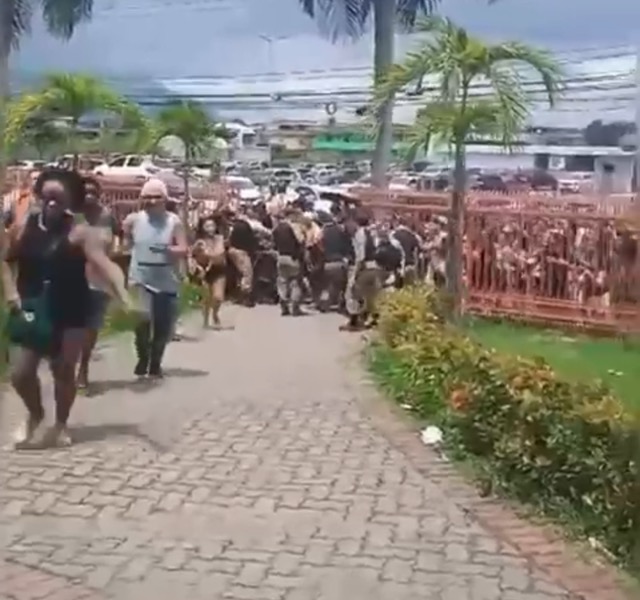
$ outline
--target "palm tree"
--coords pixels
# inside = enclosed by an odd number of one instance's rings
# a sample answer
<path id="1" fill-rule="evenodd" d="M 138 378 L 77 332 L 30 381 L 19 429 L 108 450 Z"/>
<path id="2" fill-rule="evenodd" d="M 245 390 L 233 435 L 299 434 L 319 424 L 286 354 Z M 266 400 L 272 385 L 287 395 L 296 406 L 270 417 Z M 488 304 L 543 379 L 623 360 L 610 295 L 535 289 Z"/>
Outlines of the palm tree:
<path id="1" fill-rule="evenodd" d="M 449 221 L 449 253 L 447 265 L 447 278 L 453 302 L 454 316 L 460 316 L 462 304 L 462 281 L 464 206 L 466 184 L 465 143 L 476 136 L 493 137 L 505 147 L 513 146 L 529 114 L 534 92 L 526 92 L 522 77 L 526 74 L 533 78 L 529 83 L 541 85 L 549 104 L 553 105 L 560 90 L 562 75 L 559 65 L 548 52 L 514 41 L 489 45 L 446 18 L 430 17 L 419 23 L 416 31 L 425 34 L 426 38 L 417 51 L 408 54 L 403 62 L 392 67 L 376 89 L 376 106 L 386 102 L 402 89 L 433 77 L 431 89 L 434 101 L 419 113 L 413 139 L 438 138 L 451 147 L 454 160 L 454 175 L 451 214 Z M 479 85 L 487 91 L 480 94 L 474 91 Z"/>
<path id="2" fill-rule="evenodd" d="M 5 172 L 5 125 L 6 103 L 10 96 L 9 61 L 12 50 L 18 48 L 21 39 L 30 32 L 31 19 L 37 7 L 41 9 L 43 18 L 49 33 L 63 39 L 69 39 L 73 34 L 77 26 L 83 22 L 90 20 L 92 16 L 93 0 L 1 0 L 0 5 L 0 189 L 3 189 Z"/>
<path id="3" fill-rule="evenodd" d="M 194 161 L 207 155 L 214 147 L 216 138 L 222 138 L 227 137 L 224 128 L 213 121 L 205 109 L 198 102 L 182 100 L 169 104 L 160 111 L 156 118 L 155 127 L 156 131 L 155 135 L 156 145 L 164 138 L 173 136 L 181 140 L 184 147 L 184 161 L 182 171 L 184 186 L 184 200 L 182 204 L 182 218 L 186 229 L 188 224 L 189 179 L 192 166 Z"/>
<path id="4" fill-rule="evenodd" d="M 8 142 L 16 140 L 24 131 L 29 119 L 39 116 L 57 120 L 65 133 L 73 154 L 73 169 L 78 166 L 78 136 L 81 119 L 91 116 L 103 116 L 107 114 L 115 116 L 119 119 L 121 127 L 131 130 L 144 130 L 147 126 L 147 121 L 139 107 L 118 94 L 98 78 L 88 75 L 61 73 L 54 73 L 45 77 L 44 85 L 37 92 L 24 94 L 9 106 L 6 133 Z"/>
<path id="5" fill-rule="evenodd" d="M 57 146 L 63 142 L 64 136 L 59 127 L 50 119 L 43 115 L 35 115 L 28 119 L 24 128 L 19 145 L 21 147 L 29 146 L 36 150 L 39 159 L 41 160 Z"/>
<path id="6" fill-rule="evenodd" d="M 333 41 L 345 37 L 357 38 L 363 35 L 371 14 L 373 12 L 374 30 L 374 81 L 379 81 L 393 64 L 394 58 L 394 30 L 397 22 L 407 28 L 412 28 L 418 14 L 432 14 L 440 0 L 300 0 L 303 11 L 313 18 L 319 18 L 323 29 Z M 372 180 L 374 185 L 381 186 L 385 185 L 393 141 L 392 121 L 393 105 L 393 96 L 377 106 L 378 121 L 376 141 L 372 169 Z"/>

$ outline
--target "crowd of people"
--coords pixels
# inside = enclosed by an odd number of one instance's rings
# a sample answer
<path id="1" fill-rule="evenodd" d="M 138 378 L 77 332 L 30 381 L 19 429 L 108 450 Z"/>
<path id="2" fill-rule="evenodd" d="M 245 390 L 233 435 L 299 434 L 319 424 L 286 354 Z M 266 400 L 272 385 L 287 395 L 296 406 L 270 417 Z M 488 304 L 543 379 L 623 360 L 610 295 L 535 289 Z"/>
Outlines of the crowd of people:
<path id="1" fill-rule="evenodd" d="M 446 286 L 447 218 L 434 215 L 408 221 L 394 215 L 373 220 L 371 211 L 338 198 L 318 211 L 303 198 L 287 202 L 277 193 L 264 202 L 245 205 L 229 200 L 200 215 L 195 227 L 185 226 L 178 203 L 170 198 L 165 183 L 151 178 L 141 188 L 139 207 L 119 222 L 110 207 L 103 204 L 100 182 L 72 171 L 51 169 L 34 176 L 29 194 L 14 198 L 6 213 L 2 249 L 2 280 L 8 311 L 8 334 L 16 350 L 12 363 L 11 380 L 28 413 L 24 437 L 16 443 L 19 450 L 71 444 L 67 424 L 78 388 L 88 386 L 90 359 L 111 302 L 131 316 L 137 360 L 132 370 L 135 377 L 161 379 L 164 351 L 174 335 L 182 283 L 188 279 L 201 288 L 203 328 L 223 329 L 225 298 L 250 307 L 261 301 L 279 305 L 282 317 L 296 317 L 309 310 L 342 312 L 345 316 L 343 331 L 360 331 L 376 324 L 376 296 L 385 286 L 399 287 L 427 279 L 437 286 Z M 637 239 L 608 222 L 535 219 L 526 223 L 506 217 L 488 222 L 483 215 L 470 213 L 465 231 L 464 274 L 470 290 L 512 292 L 585 302 L 593 296 L 609 300 L 612 273 L 632 275 L 637 265 Z M 52 428 L 43 428 L 44 411 L 37 371 L 43 358 L 51 362 L 57 418 Z M 124 270 L 122 256 L 129 258 Z"/>

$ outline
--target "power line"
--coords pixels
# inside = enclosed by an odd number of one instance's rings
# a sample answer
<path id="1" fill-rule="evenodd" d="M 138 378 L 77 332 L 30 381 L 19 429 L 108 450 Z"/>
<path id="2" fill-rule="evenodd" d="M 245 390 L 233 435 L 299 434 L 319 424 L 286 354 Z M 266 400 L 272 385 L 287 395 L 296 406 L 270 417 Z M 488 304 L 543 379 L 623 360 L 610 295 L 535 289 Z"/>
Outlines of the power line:
<path id="1" fill-rule="evenodd" d="M 100 8 L 93 11 L 94 16 L 102 16 L 113 17 L 118 16 L 135 17 L 151 15 L 176 9 L 182 10 L 186 7 L 190 13 L 198 12 L 221 11 L 227 11 L 236 9 L 240 7 L 239 3 L 232 0 L 181 0 L 174 2 L 167 0 L 163 2 L 135 3 L 128 6 L 122 6 L 115 0 L 114 0 L 113 5 L 107 8 Z M 252 2 L 256 2 L 259 0 L 244 0 L 245 3 Z"/>
<path id="2" fill-rule="evenodd" d="M 332 74 L 357 75 L 373 75 L 373 70 L 371 66 L 363 66 L 339 67 L 271 72 L 263 72 L 233 76 L 222 76 L 198 74 L 177 77 L 161 76 L 152 76 L 154 80 L 170 79 L 184 81 L 195 81 L 199 80 L 212 81 L 235 81 L 251 80 L 257 78 L 262 78 L 266 80 L 273 78 L 323 79 Z M 618 52 L 589 57 L 583 57 L 579 59 L 559 61 L 563 64 L 583 64 L 588 61 L 605 60 L 633 57 L 633 50 L 629 48 L 629 52 Z M 150 78 L 151 76 L 144 74 L 116 75 L 108 75 L 109 79 L 116 81 L 123 81 L 136 80 L 142 78 Z M 630 63 L 629 72 L 633 72 L 634 67 Z M 574 50 L 575 54 L 580 51 Z"/>
<path id="3" fill-rule="evenodd" d="M 215 99 L 272 98 L 276 93 L 282 100 L 292 97 L 308 96 L 323 97 L 357 96 L 366 99 L 371 99 L 371 89 L 358 87 L 327 90 L 295 89 L 277 91 L 254 91 L 242 92 L 238 90 L 227 92 L 190 91 L 186 92 L 172 91 L 161 95 L 166 98 L 180 99 L 189 98 Z M 599 76 L 584 76 L 567 80 L 564 91 L 565 95 L 583 92 L 606 92 L 634 88 L 634 84 L 629 80 L 623 77 Z M 547 93 L 542 83 L 535 81 L 525 82 L 519 84 L 527 94 Z M 470 87 L 472 94 L 483 92 L 493 94 L 493 87 L 489 81 L 474 84 Z M 142 98 L 159 94 L 153 91 L 147 93 L 142 89 L 133 89 L 125 93 L 131 98 Z M 413 97 L 419 102 L 424 102 L 429 93 L 439 92 L 439 86 L 425 86 L 423 95 Z"/>

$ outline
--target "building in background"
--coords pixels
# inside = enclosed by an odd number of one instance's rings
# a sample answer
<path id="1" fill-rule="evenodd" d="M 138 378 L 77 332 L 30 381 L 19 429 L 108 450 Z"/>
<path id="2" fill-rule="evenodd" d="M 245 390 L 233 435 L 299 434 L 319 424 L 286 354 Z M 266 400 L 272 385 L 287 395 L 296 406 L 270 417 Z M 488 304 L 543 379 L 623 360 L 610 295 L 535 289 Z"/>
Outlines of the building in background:
<path id="1" fill-rule="evenodd" d="M 542 169 L 559 176 L 571 174 L 591 174 L 594 189 L 602 193 L 631 193 L 633 185 L 635 154 L 633 150 L 606 146 L 523 145 L 510 151 L 496 145 L 468 144 L 466 154 L 467 168 L 477 168 L 490 171 Z M 434 162 L 446 162 L 450 156 L 445 152 L 434 152 L 429 157 Z"/>

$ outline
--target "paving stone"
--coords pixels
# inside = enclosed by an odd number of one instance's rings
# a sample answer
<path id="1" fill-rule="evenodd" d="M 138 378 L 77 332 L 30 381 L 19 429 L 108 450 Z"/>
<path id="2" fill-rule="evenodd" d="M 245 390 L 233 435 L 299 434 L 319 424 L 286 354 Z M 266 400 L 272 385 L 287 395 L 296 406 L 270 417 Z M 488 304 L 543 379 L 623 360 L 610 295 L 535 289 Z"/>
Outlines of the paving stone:
<path id="1" fill-rule="evenodd" d="M 532 566 L 530 560 L 460 508 L 471 498 L 462 485 L 453 493 L 443 487 L 445 469 L 426 453 L 419 459 L 438 476 L 425 475 L 392 435 L 381 432 L 369 418 L 375 402 L 362 382 L 358 338 L 338 334 L 339 317 L 328 315 L 283 320 L 271 306 L 249 310 L 224 306 L 222 317 L 236 323 L 235 331 L 201 334 L 199 339 L 169 345 L 166 381 L 147 389 L 131 383 L 131 339 L 124 339 L 100 350 L 101 360 L 93 364 L 93 376 L 104 393 L 79 398 L 72 419 L 78 443 L 69 450 L 32 453 L 0 452 L 0 537 L 6 562 L 0 562 L 0 597 L 4 600 L 218 600 L 322 600 L 560 600 L 566 597 L 564 585 Z M 23 417 L 18 401 L 9 394 L 0 416 L 0 447 Z M 45 399 L 51 398 L 51 383 L 43 372 Z M 513 526 L 528 527 L 516 519 Z"/>

